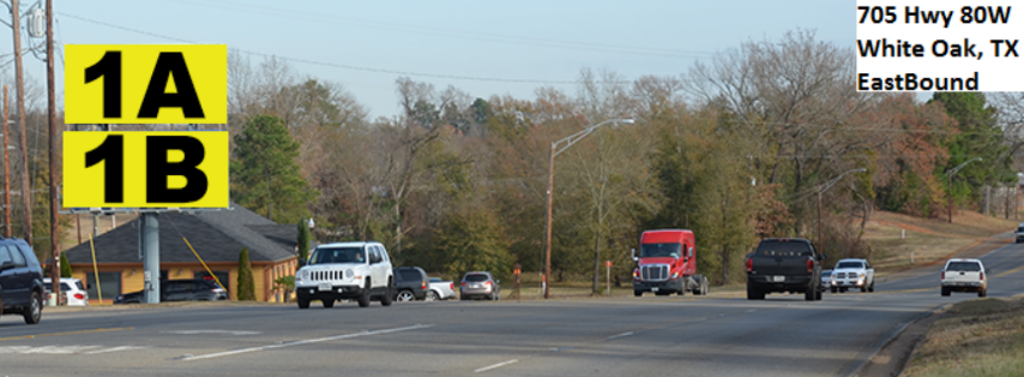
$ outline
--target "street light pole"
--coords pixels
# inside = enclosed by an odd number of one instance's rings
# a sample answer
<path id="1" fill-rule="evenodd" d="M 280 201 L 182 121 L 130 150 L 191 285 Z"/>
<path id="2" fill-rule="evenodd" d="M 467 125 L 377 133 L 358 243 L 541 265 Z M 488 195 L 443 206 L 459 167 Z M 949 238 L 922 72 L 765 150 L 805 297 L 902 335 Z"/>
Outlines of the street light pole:
<path id="1" fill-rule="evenodd" d="M 975 161 L 982 161 L 982 157 L 976 157 L 968 160 L 956 167 L 948 171 L 947 172 L 947 179 L 948 201 L 948 222 L 952 224 L 952 210 L 953 204 L 952 191 L 951 184 L 953 175 L 954 175 L 963 168 L 969 163 Z"/>
<path id="2" fill-rule="evenodd" d="M 822 195 L 824 191 L 826 191 L 841 180 L 846 175 L 853 172 L 866 172 L 866 168 L 859 168 L 857 169 L 852 169 L 845 172 L 825 183 L 818 186 L 817 195 L 817 215 L 818 219 L 817 224 L 817 231 L 818 251 L 819 255 L 823 254 L 825 249 L 822 234 L 822 223 L 821 219 Z"/>
<path id="3" fill-rule="evenodd" d="M 545 257 L 545 271 L 543 279 L 544 295 L 545 299 L 549 298 L 549 294 L 551 279 L 551 254 L 552 232 L 553 172 L 554 157 L 573 145 L 581 139 L 593 132 L 597 128 L 608 123 L 617 123 L 634 124 L 634 119 L 611 119 L 588 127 L 574 134 L 555 142 L 551 143 L 549 162 L 549 176 L 547 194 L 546 248 Z M 560 148 L 559 146 L 564 143 Z"/>

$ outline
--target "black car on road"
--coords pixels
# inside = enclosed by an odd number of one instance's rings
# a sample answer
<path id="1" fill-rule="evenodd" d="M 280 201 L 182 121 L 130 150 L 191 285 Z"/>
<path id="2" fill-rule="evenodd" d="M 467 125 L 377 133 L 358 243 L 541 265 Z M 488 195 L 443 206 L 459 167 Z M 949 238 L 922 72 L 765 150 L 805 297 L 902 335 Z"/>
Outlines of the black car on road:
<path id="1" fill-rule="evenodd" d="M 160 297 L 160 302 L 183 301 L 207 301 L 228 300 L 227 292 L 216 283 L 212 281 L 201 279 L 181 279 L 179 280 L 162 280 L 160 283 L 161 292 Z M 145 298 L 142 290 L 135 292 L 118 295 L 114 300 L 114 304 L 144 303 Z"/>
<path id="2" fill-rule="evenodd" d="M 43 283 L 42 268 L 32 249 L 24 240 L 15 238 L 0 239 L 0 314 L 21 314 L 27 324 L 38 324 L 41 319 L 41 314 L 45 289 Z"/>
<path id="3" fill-rule="evenodd" d="M 418 300 L 425 300 L 429 287 L 429 279 L 425 271 L 418 267 L 399 267 L 393 269 L 395 280 L 395 291 L 396 293 L 395 300 L 402 302 Z"/>

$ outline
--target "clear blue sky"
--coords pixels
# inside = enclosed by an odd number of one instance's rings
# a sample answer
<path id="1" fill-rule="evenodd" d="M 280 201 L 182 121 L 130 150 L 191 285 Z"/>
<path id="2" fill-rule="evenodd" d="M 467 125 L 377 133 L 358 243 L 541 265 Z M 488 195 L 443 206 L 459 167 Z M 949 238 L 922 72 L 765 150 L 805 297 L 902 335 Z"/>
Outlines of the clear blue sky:
<path id="1" fill-rule="evenodd" d="M 92 44 L 181 43 L 176 41 L 89 22 L 80 18 L 199 43 L 227 44 L 230 48 L 346 66 L 406 72 L 413 80 L 433 83 L 439 90 L 452 85 L 476 97 L 507 94 L 529 100 L 541 83 L 517 83 L 420 76 L 411 73 L 482 78 L 563 82 L 576 80 L 582 68 L 613 70 L 630 80 L 647 74 L 663 76 L 684 74 L 696 59 L 709 59 L 714 53 L 732 49 L 747 40 L 777 39 L 787 31 L 797 28 L 816 29 L 819 39 L 851 46 L 855 44 L 854 0 L 700 1 L 542 1 L 528 0 L 497 2 L 475 1 L 291 1 L 233 0 L 53 0 L 57 19 L 56 37 L 59 43 Z M 393 82 L 402 74 L 370 72 L 356 69 L 292 62 L 297 72 L 344 85 L 375 117 L 393 115 L 399 111 Z M 29 57 L 25 68 L 34 79 L 44 79 L 44 63 Z M 571 83 L 548 83 L 571 94 L 576 92 Z M 62 81 L 62 65 L 58 59 L 57 78 Z"/>

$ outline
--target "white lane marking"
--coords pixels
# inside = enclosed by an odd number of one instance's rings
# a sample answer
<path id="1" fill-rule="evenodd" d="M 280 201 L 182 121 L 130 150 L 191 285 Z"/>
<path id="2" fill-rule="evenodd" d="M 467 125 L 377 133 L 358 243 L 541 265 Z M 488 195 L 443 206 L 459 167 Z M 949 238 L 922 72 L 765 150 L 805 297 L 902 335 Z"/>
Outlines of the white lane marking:
<path id="1" fill-rule="evenodd" d="M 111 352 L 115 352 L 147 348 L 140 346 L 121 346 L 117 347 L 86 352 L 84 354 L 99 354 Z"/>
<path id="2" fill-rule="evenodd" d="M 474 370 L 474 373 L 478 373 L 498 368 L 509 365 L 515 363 L 519 361 L 518 359 L 513 359 L 507 361 L 488 366 L 484 367 Z"/>
<path id="3" fill-rule="evenodd" d="M 80 346 L 74 345 L 72 346 L 44 346 L 40 347 L 22 346 L 16 346 L 0 347 L 0 354 L 10 354 L 14 353 L 21 354 L 72 354 L 79 353 L 82 351 L 102 347 L 97 345 L 89 346 Z"/>
<path id="4" fill-rule="evenodd" d="M 634 332 L 627 332 L 623 333 L 611 336 L 606 339 L 608 340 L 612 340 L 616 339 L 630 336 L 634 335 Z"/>
<path id="5" fill-rule="evenodd" d="M 205 359 L 220 357 L 279 348 L 302 345 L 337 340 L 347 339 L 365 336 L 385 334 L 431 327 L 434 325 L 429 325 L 417 324 L 417 325 L 388 329 L 370 331 L 319 338 L 283 343 L 279 343 L 271 345 L 238 349 L 229 351 L 214 353 L 195 356 L 191 355 L 186 355 L 180 359 L 186 361 Z"/>
<path id="6" fill-rule="evenodd" d="M 160 334 L 183 335 L 213 334 L 222 334 L 239 336 L 242 335 L 257 335 L 262 334 L 262 332 L 254 331 L 243 331 L 221 330 L 172 330 L 168 331 L 161 331 Z"/>
<path id="7" fill-rule="evenodd" d="M 757 311 L 757 309 L 750 309 L 745 311 L 748 313 L 752 313 Z"/>

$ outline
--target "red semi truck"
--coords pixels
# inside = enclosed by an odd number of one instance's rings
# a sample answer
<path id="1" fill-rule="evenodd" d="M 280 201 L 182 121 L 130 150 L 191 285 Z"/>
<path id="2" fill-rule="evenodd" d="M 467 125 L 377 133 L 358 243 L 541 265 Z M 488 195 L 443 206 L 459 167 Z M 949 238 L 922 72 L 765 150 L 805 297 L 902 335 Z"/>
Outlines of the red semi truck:
<path id="1" fill-rule="evenodd" d="M 688 290 L 696 295 L 706 295 L 710 287 L 706 277 L 696 273 L 696 259 L 694 251 L 695 239 L 693 231 L 684 229 L 646 230 L 641 236 L 639 254 L 636 248 L 632 250 L 632 259 L 638 264 L 633 273 L 633 287 L 635 296 L 642 296 L 644 292 L 653 292 L 657 295 L 668 295 L 674 293 L 682 295 Z"/>

